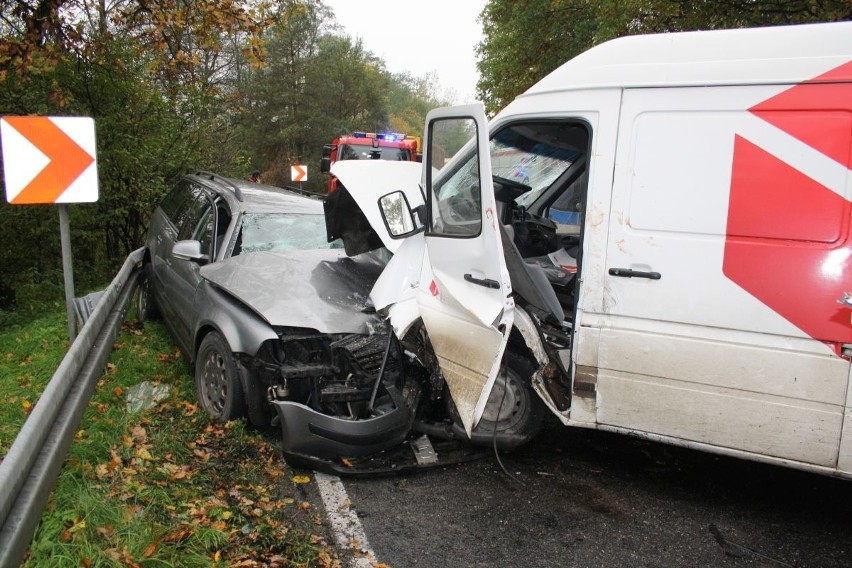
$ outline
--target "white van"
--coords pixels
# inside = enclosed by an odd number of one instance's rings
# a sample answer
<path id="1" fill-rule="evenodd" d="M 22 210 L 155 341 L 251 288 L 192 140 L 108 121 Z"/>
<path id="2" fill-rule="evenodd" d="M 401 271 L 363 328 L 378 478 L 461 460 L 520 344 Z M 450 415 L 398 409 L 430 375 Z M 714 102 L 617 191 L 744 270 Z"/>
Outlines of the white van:
<path id="1" fill-rule="evenodd" d="M 478 422 L 506 350 L 537 361 L 531 385 L 564 424 L 619 432 L 678 445 L 844 477 L 852 477 L 852 393 L 850 389 L 851 311 L 837 300 L 852 289 L 852 22 L 844 23 L 625 37 L 598 46 L 559 67 L 487 122 L 481 104 L 435 110 L 427 118 L 421 180 L 425 209 L 411 175 L 376 183 L 376 177 L 342 162 L 334 173 L 349 188 L 385 239 L 395 238 L 395 254 L 370 295 L 377 309 L 386 311 L 398 338 L 422 320 L 468 434 Z"/>

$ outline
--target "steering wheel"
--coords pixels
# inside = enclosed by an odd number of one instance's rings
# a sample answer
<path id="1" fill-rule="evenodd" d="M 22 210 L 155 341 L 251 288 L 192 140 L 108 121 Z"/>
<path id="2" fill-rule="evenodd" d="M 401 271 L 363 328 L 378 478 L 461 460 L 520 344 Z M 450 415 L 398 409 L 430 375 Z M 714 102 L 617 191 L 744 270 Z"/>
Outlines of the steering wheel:
<path id="1" fill-rule="evenodd" d="M 495 185 L 495 199 L 502 202 L 509 203 L 513 202 L 516 198 L 532 190 L 531 186 L 522 183 L 514 180 L 502 177 L 496 175 L 492 175 L 492 179 Z"/>

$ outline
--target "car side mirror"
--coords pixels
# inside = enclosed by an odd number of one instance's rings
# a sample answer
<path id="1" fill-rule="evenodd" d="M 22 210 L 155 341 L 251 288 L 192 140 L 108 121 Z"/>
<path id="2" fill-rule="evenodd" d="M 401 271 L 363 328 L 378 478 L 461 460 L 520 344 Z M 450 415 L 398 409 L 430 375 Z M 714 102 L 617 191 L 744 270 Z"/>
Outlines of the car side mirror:
<path id="1" fill-rule="evenodd" d="M 379 199 L 379 204 L 383 219 L 391 237 L 395 239 L 407 237 L 420 231 L 423 227 L 418 227 L 416 223 L 411 209 L 404 193 L 400 191 L 397 191 L 384 196 Z"/>
<path id="2" fill-rule="evenodd" d="M 196 240 L 183 240 L 175 243 L 172 249 L 172 256 L 177 259 L 189 261 L 201 265 L 206 264 L 209 260 L 209 256 L 203 253 L 201 249 L 201 243 Z"/>

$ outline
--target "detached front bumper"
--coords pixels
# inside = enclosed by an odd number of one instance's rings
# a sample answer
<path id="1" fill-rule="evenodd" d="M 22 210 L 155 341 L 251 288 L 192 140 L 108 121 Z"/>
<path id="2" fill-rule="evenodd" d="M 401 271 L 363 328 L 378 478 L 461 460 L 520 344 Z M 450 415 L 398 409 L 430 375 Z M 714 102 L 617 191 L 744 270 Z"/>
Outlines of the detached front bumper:
<path id="1" fill-rule="evenodd" d="M 377 453 L 402 443 L 413 426 L 413 413 L 404 405 L 399 405 L 394 409 L 380 416 L 361 420 L 348 420 L 322 414 L 302 404 L 290 401 L 272 401 L 281 422 L 284 455 L 297 457 L 302 461 L 307 458 L 317 458 L 321 460 L 336 460 L 341 457 L 359 457 Z"/>

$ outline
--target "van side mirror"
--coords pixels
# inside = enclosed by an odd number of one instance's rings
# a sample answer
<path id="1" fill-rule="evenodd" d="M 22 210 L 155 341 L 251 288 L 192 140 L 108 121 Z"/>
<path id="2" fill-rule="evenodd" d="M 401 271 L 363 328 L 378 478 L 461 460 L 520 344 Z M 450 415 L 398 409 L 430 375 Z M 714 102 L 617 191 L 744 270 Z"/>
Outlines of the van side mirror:
<path id="1" fill-rule="evenodd" d="M 175 243 L 172 248 L 172 256 L 177 259 L 189 261 L 201 265 L 206 264 L 209 260 L 209 256 L 202 253 L 200 241 L 195 240 L 183 240 Z"/>
<path id="2" fill-rule="evenodd" d="M 379 204 L 383 219 L 391 237 L 395 239 L 407 237 L 420 231 L 423 227 L 418 227 L 416 223 L 405 194 L 401 191 L 397 191 L 384 196 L 379 199 Z"/>

